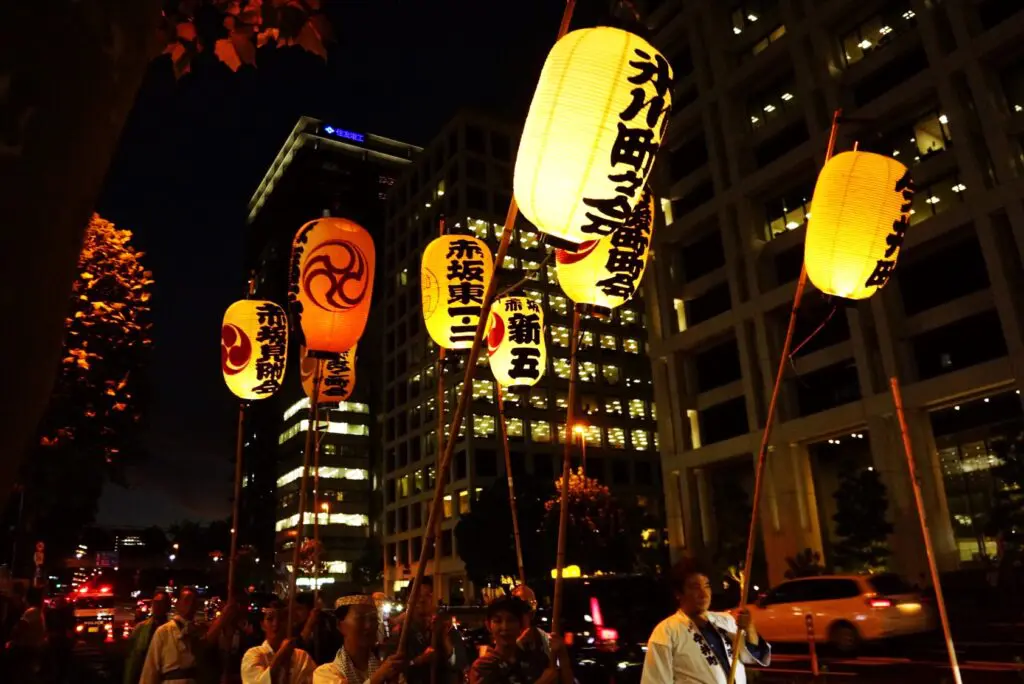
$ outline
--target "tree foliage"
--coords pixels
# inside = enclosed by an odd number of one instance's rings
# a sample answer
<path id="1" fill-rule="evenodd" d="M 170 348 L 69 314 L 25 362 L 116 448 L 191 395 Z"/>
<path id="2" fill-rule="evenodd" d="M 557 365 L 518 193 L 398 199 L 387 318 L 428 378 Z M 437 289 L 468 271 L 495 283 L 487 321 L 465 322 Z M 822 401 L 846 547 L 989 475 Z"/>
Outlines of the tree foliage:
<path id="1" fill-rule="evenodd" d="M 354 565 L 352 572 L 353 579 L 367 590 L 382 590 L 384 577 L 383 572 L 383 548 L 379 537 L 373 535 L 367 542 L 364 553 Z"/>
<path id="2" fill-rule="evenodd" d="M 806 548 L 801 552 L 786 559 L 788 568 L 785 573 L 786 579 L 795 579 L 799 578 L 820 576 L 826 574 L 826 569 L 822 563 L 822 559 L 820 553 L 810 548 Z"/>
<path id="3" fill-rule="evenodd" d="M 166 0 L 164 11 L 164 29 L 167 45 L 164 53 L 169 55 L 177 78 L 188 73 L 195 58 L 201 54 L 211 54 L 235 72 L 244 65 L 256 65 L 257 48 L 275 45 L 279 47 L 296 46 L 326 59 L 325 43 L 331 38 L 331 27 L 321 9 L 321 0 Z"/>
<path id="4" fill-rule="evenodd" d="M 886 516 L 889 505 L 886 488 L 878 472 L 870 468 L 854 469 L 849 467 L 840 476 L 839 485 L 834 495 L 838 508 L 833 516 L 836 534 L 840 539 L 833 547 L 834 563 L 837 568 L 850 572 L 872 572 L 884 570 L 890 553 L 887 540 L 893 529 Z"/>

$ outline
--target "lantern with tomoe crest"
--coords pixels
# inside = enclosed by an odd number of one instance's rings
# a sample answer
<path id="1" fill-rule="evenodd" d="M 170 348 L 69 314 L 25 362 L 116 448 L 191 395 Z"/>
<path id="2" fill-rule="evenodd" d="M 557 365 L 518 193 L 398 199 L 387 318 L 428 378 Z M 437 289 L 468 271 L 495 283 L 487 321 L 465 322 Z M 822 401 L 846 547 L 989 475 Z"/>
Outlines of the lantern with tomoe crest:
<path id="1" fill-rule="evenodd" d="M 601 27 L 572 31 L 557 42 L 546 59 L 523 130 L 514 173 L 514 193 L 522 214 L 543 232 L 566 243 L 577 244 L 611 234 L 626 221 L 636 207 L 664 136 L 671 108 L 673 76 L 670 64 L 656 49 L 640 37 L 617 28 Z"/>
<path id="2" fill-rule="evenodd" d="M 281 386 L 285 375 L 288 344 L 288 331 L 287 318 L 283 308 L 271 301 L 248 299 L 235 302 L 226 311 L 222 321 L 221 342 L 221 358 L 222 374 L 229 389 L 242 400 L 249 401 L 271 397 Z"/>
<path id="3" fill-rule="evenodd" d="M 484 293 L 493 275 L 493 259 L 487 246 L 480 238 L 464 235 L 444 235 L 430 242 L 423 253 L 421 269 L 421 291 L 423 314 L 427 330 L 434 342 L 444 349 L 467 349 L 471 347 L 480 316 Z"/>
<path id="4" fill-rule="evenodd" d="M 628 301 L 636 294 L 647 266 L 654 225 L 654 196 L 648 189 L 630 218 L 611 235 L 583 243 L 575 253 L 556 248 L 555 254 L 557 279 L 564 293 L 576 303 L 590 306 L 597 312 L 606 313 Z"/>
<path id="5" fill-rule="evenodd" d="M 492 306 L 488 326 L 488 344 L 489 364 L 497 382 L 505 388 L 529 387 L 537 383 L 543 375 L 546 367 L 546 346 L 542 307 L 534 300 L 521 296 L 507 296 L 496 300 Z"/>
<path id="6" fill-rule="evenodd" d="M 322 406 L 348 400 L 354 390 L 356 381 L 356 346 L 347 351 L 337 354 L 331 354 L 324 357 L 321 372 L 320 389 L 317 403 Z M 309 356 L 305 347 L 300 347 L 300 372 L 303 389 L 307 397 L 313 398 L 316 363 L 318 359 Z"/>
<path id="7" fill-rule="evenodd" d="M 366 230 L 351 220 L 339 218 L 323 218 L 307 223 L 298 231 L 293 242 L 290 269 L 289 302 L 306 346 L 312 356 L 341 353 L 353 348 L 363 334 L 369 313 L 372 295 L 375 265 L 375 250 L 372 238 Z"/>

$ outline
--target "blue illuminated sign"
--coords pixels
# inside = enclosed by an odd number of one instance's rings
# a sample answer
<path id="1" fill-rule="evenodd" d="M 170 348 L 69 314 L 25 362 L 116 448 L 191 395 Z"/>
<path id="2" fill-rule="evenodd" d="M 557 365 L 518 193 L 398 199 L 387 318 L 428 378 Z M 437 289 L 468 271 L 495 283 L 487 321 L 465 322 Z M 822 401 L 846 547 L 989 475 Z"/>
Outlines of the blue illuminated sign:
<path id="1" fill-rule="evenodd" d="M 362 134 L 334 127 L 328 125 L 323 127 L 323 129 L 327 134 L 357 142 L 364 142 L 364 135 Z"/>

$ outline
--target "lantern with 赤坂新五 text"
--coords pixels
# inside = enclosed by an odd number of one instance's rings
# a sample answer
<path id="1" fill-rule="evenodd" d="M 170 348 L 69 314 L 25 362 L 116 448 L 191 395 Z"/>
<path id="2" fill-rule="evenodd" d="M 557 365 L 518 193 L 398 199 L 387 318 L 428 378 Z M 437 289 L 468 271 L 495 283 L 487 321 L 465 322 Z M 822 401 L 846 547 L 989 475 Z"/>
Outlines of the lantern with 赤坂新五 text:
<path id="1" fill-rule="evenodd" d="M 307 355 L 305 347 L 300 347 L 300 372 L 303 389 L 308 398 L 313 398 L 316 365 L 318 361 L 322 363 L 318 404 L 323 405 L 346 401 L 351 395 L 354 389 L 356 380 L 356 346 L 345 352 L 329 355 L 319 360 Z"/>
<path id="2" fill-rule="evenodd" d="M 285 375 L 288 344 L 288 324 L 284 309 L 274 302 L 254 299 L 235 302 L 226 311 L 222 321 L 221 344 L 221 363 L 223 377 L 229 389 L 240 399 L 248 401 L 266 398 L 274 394 L 281 386 Z"/>
<path id="3" fill-rule="evenodd" d="M 805 266 L 808 278 L 821 292 L 848 299 L 865 299 L 886 284 L 894 270 L 909 222 L 914 186 L 907 168 L 892 158 L 868 152 L 850 151 L 837 154 L 827 162 L 819 175 L 814 192 L 805 243 Z"/>
<path id="4" fill-rule="evenodd" d="M 345 219 L 328 217 L 309 222 L 298 231 L 293 242 L 290 267 L 289 302 L 303 337 L 302 341 L 312 356 L 342 353 L 354 347 L 364 332 L 371 304 L 375 264 L 375 248 L 370 234 L 355 222 Z"/>
<path id="5" fill-rule="evenodd" d="M 653 230 L 654 196 L 647 188 L 642 199 L 628 220 L 611 235 L 583 243 L 577 252 L 555 249 L 557 279 L 564 293 L 576 303 L 590 306 L 600 312 L 607 312 L 631 299 L 637 292 L 647 265 Z"/>
<path id="6" fill-rule="evenodd" d="M 430 337 L 441 347 L 447 349 L 467 349 L 471 347 L 480 317 L 484 294 L 493 274 L 493 260 L 487 245 L 479 238 L 463 235 L 445 235 L 432 240 L 423 252 L 421 271 L 421 292 L 424 320 Z"/>
<path id="7" fill-rule="evenodd" d="M 538 302 L 524 296 L 508 296 L 496 300 L 491 307 L 487 340 L 488 344 L 489 363 L 496 381 L 505 388 L 529 387 L 533 385 L 543 376 L 546 366 L 546 350 L 543 312 Z"/>
<path id="8" fill-rule="evenodd" d="M 568 247 L 609 235 L 625 223 L 636 207 L 665 134 L 671 107 L 673 76 L 670 64 L 653 46 L 640 37 L 617 28 L 599 27 L 572 31 L 557 42 L 546 59 L 523 130 L 514 171 L 514 195 L 522 214 L 542 231 Z"/>

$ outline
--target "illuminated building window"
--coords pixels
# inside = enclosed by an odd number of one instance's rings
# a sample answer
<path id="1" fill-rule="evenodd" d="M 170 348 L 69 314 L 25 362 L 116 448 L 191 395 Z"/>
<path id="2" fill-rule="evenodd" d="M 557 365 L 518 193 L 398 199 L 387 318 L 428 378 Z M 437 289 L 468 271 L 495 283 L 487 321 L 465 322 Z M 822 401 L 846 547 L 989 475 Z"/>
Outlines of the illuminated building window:
<path id="1" fill-rule="evenodd" d="M 597 366 L 595 362 L 586 361 L 586 362 L 577 363 L 578 367 L 579 380 L 582 382 L 594 382 L 597 374 Z"/>
<path id="2" fill-rule="evenodd" d="M 944 151 L 953 143 L 948 125 L 950 119 L 936 108 L 924 115 L 913 119 L 911 123 L 905 123 L 889 130 L 877 142 L 869 141 L 861 149 L 891 156 L 907 166 L 914 166 L 920 162 Z"/>
<path id="3" fill-rule="evenodd" d="M 555 325 L 549 327 L 552 344 L 567 348 L 569 345 L 569 341 L 570 331 L 567 327 Z"/>
<path id="4" fill-rule="evenodd" d="M 623 325 L 636 324 L 639 320 L 639 314 L 635 311 L 631 309 L 620 309 L 620 319 Z"/>
<path id="5" fill-rule="evenodd" d="M 650 405 L 650 411 L 651 419 L 653 420 L 657 420 L 657 416 L 656 403 L 652 401 Z"/>
<path id="6" fill-rule="evenodd" d="M 799 104 L 793 94 L 795 89 L 791 83 L 786 85 L 776 86 L 756 94 L 749 99 L 747 105 L 750 124 L 751 129 L 756 131 L 771 122 L 783 117 L 798 108 Z"/>
<path id="7" fill-rule="evenodd" d="M 332 409 L 332 412 L 347 413 L 354 413 L 369 414 L 369 407 L 366 403 L 350 402 L 345 401 L 338 404 L 336 408 Z M 286 422 L 300 411 L 309 409 L 309 399 L 305 397 L 292 404 L 284 413 L 283 418 Z"/>
<path id="8" fill-rule="evenodd" d="M 568 407 L 568 401 L 566 393 L 562 392 L 558 392 L 556 395 L 556 405 L 559 409 L 564 410 Z"/>
<path id="9" fill-rule="evenodd" d="M 327 514 L 322 512 L 319 516 L 319 522 L 323 525 L 341 525 L 355 527 L 365 527 L 369 525 L 368 515 L 362 514 L 334 513 Z M 275 526 L 275 531 L 280 532 L 298 525 L 298 514 L 294 514 L 286 518 L 277 520 Z M 313 523 L 313 516 L 309 515 L 304 517 L 309 523 Z"/>
<path id="10" fill-rule="evenodd" d="M 635 419 L 642 419 L 645 415 L 644 401 L 641 399 L 631 399 L 629 402 L 629 417 Z"/>
<path id="11" fill-rule="evenodd" d="M 584 331 L 581 335 L 579 344 L 581 348 L 586 349 L 593 348 L 594 342 L 594 336 L 593 332 L 589 331 Z"/>
<path id="12" fill-rule="evenodd" d="M 495 416 L 474 414 L 473 419 L 473 424 L 474 436 L 479 437 L 489 437 L 495 435 Z"/>
<path id="13" fill-rule="evenodd" d="M 602 334 L 600 338 L 600 345 L 602 349 L 609 350 L 616 350 L 617 346 L 617 341 L 615 335 L 606 334 Z"/>
<path id="14" fill-rule="evenodd" d="M 752 46 L 750 53 L 751 55 L 756 56 L 765 50 L 771 44 L 782 38 L 786 33 L 786 29 L 785 25 L 778 25 L 760 40 Z"/>
<path id="15" fill-rule="evenodd" d="M 337 452 L 337 446 L 333 444 L 322 444 L 322 450 L 325 455 L 335 455 Z"/>
<path id="16" fill-rule="evenodd" d="M 503 234 L 504 230 L 504 225 L 501 223 L 492 223 L 492 227 L 495 238 L 500 240 Z"/>
<path id="17" fill-rule="evenodd" d="M 476 219 L 468 219 L 467 222 L 472 233 L 477 238 L 485 240 L 489 237 L 489 225 L 487 221 Z"/>
<path id="18" fill-rule="evenodd" d="M 863 59 L 868 55 L 892 42 L 897 35 L 912 32 L 916 25 L 915 13 L 907 8 L 906 3 L 891 3 L 881 13 L 864 21 L 851 31 L 841 37 L 840 42 L 844 59 L 847 67 Z"/>
<path id="19" fill-rule="evenodd" d="M 527 230 L 520 230 L 519 243 L 523 249 L 531 249 L 536 248 L 539 244 L 539 239 L 537 233 Z"/>
<path id="20" fill-rule="evenodd" d="M 527 277 L 531 280 L 540 281 L 543 275 L 542 270 L 541 272 L 539 262 L 532 260 L 523 260 L 523 267 L 527 272 Z"/>
<path id="21" fill-rule="evenodd" d="M 619 427 L 614 427 L 612 428 L 608 428 L 607 432 L 608 446 L 615 448 L 624 449 L 625 447 L 625 431 Z"/>
<path id="22" fill-rule="evenodd" d="M 333 434 L 342 434 L 362 436 L 369 436 L 369 427 L 366 425 L 353 424 L 345 422 L 341 422 L 329 421 L 325 426 L 321 422 L 321 426 L 326 427 L 326 432 Z M 283 444 L 293 437 L 308 430 L 309 426 L 309 421 L 305 419 L 291 427 L 280 435 L 279 440 L 279 444 Z"/>
<path id="23" fill-rule="evenodd" d="M 684 332 L 687 328 L 687 321 L 685 305 L 685 301 L 678 298 L 673 298 L 673 306 L 676 316 L 676 326 L 678 332 Z"/>
<path id="24" fill-rule="evenodd" d="M 543 297 L 543 293 L 537 290 L 531 289 L 527 289 L 522 292 L 524 296 L 542 306 L 544 301 Z"/>
<path id="25" fill-rule="evenodd" d="M 657 432 L 655 431 L 653 435 L 653 442 L 655 451 L 659 451 L 660 450 L 659 439 Z"/>
<path id="26" fill-rule="evenodd" d="M 605 413 L 613 415 L 623 415 L 623 409 L 622 402 L 618 399 L 605 399 Z"/>
<path id="27" fill-rule="evenodd" d="M 766 239 L 771 240 L 787 232 L 804 226 L 811 215 L 811 198 L 814 188 L 814 181 L 810 180 L 793 187 L 788 191 L 766 202 L 764 206 L 766 226 Z"/>
<path id="28" fill-rule="evenodd" d="M 507 270 L 514 270 L 517 268 L 516 264 L 516 260 L 513 256 L 506 255 L 503 260 L 502 269 Z"/>
<path id="29" fill-rule="evenodd" d="M 474 379 L 473 384 L 473 391 L 472 396 L 474 400 L 492 403 L 494 402 L 494 387 L 492 381 L 478 379 Z"/>
<path id="30" fill-rule="evenodd" d="M 531 435 L 531 439 L 533 442 L 544 443 L 551 443 L 551 425 L 547 422 L 531 422 L 530 425 Z"/>
<path id="31" fill-rule="evenodd" d="M 487 355 L 483 354 L 480 354 L 477 359 L 477 367 L 488 367 L 489 363 Z"/>
<path id="32" fill-rule="evenodd" d="M 398 479 L 397 484 L 397 488 L 398 498 L 404 498 L 409 496 L 411 488 L 410 485 L 410 475 L 407 474 Z"/>
<path id="33" fill-rule="evenodd" d="M 399 286 L 406 286 L 408 283 L 408 267 L 399 273 L 397 277 L 397 281 Z"/>
<path id="34" fill-rule="evenodd" d="M 444 519 L 449 519 L 453 517 L 453 502 L 451 494 L 446 494 L 443 499 L 443 515 Z"/>
<path id="35" fill-rule="evenodd" d="M 468 514 L 470 511 L 470 498 L 468 490 L 462 490 L 458 492 L 459 504 L 459 509 L 460 515 Z"/>
<path id="36" fill-rule="evenodd" d="M 321 479 L 341 479 L 357 481 L 363 481 L 369 479 L 369 472 L 364 469 L 357 469 L 321 466 L 319 469 L 319 475 Z M 302 468 L 295 468 L 277 479 L 277 486 L 282 487 L 301 478 Z M 315 474 L 315 469 L 310 469 L 311 476 Z"/>
<path id="37" fill-rule="evenodd" d="M 537 390 L 531 393 L 529 401 L 531 407 L 537 409 L 546 409 L 548 404 L 546 393 L 542 390 Z"/>
<path id="38" fill-rule="evenodd" d="M 646 450 L 650 448 L 648 431 L 639 429 L 633 429 L 631 433 L 632 446 L 634 450 Z"/>
<path id="39" fill-rule="evenodd" d="M 435 192 L 435 197 L 439 198 L 444 196 L 446 191 L 446 187 L 445 180 L 443 179 L 438 182 Z"/>
<path id="40" fill-rule="evenodd" d="M 506 429 L 507 435 L 511 438 L 522 438 L 523 434 L 523 421 L 518 418 L 508 418 L 506 421 Z"/>
<path id="41" fill-rule="evenodd" d="M 568 359 L 560 358 L 553 358 L 553 366 L 556 376 L 562 379 L 569 379 L 570 375 L 570 363 Z"/>
<path id="42" fill-rule="evenodd" d="M 583 434 L 582 436 L 587 446 L 600 447 L 601 443 L 602 431 L 600 427 L 593 425 L 588 425 L 583 428 Z M 574 443 L 580 441 L 580 436 L 574 430 L 573 439 Z M 564 430 L 564 425 L 560 425 L 560 430 Z M 563 441 L 561 437 L 559 441 Z"/>
<path id="43" fill-rule="evenodd" d="M 508 406 L 516 406 L 520 405 L 520 401 L 521 395 L 517 393 L 513 392 L 506 392 L 504 395 L 504 403 Z"/>
<path id="44" fill-rule="evenodd" d="M 555 266 L 551 265 L 546 265 L 546 279 L 549 284 L 557 284 L 557 276 Z"/>
<path id="45" fill-rule="evenodd" d="M 568 301 L 564 296 L 552 294 L 548 296 L 551 310 L 560 315 L 564 316 L 568 315 L 569 308 Z"/>
<path id="46" fill-rule="evenodd" d="M 618 367 L 610 365 L 602 365 L 602 375 L 606 383 L 613 385 L 618 384 L 620 380 L 620 371 Z"/>
<path id="47" fill-rule="evenodd" d="M 635 339 L 629 338 L 623 339 L 623 348 L 627 353 L 631 353 L 635 354 L 639 353 L 640 349 L 639 341 Z"/>
<path id="48" fill-rule="evenodd" d="M 426 476 L 425 471 L 419 470 L 413 473 L 413 479 L 414 493 L 421 493 L 427 490 Z"/>

